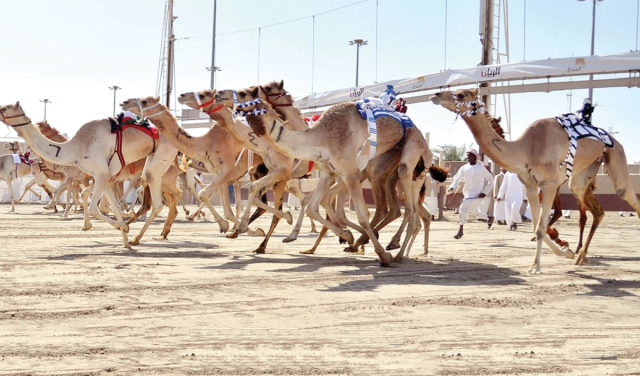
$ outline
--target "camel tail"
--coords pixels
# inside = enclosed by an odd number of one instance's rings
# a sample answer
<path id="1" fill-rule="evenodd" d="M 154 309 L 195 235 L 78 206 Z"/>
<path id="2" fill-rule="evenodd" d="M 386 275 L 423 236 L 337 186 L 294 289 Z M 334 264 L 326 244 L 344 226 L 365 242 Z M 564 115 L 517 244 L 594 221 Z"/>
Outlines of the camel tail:
<path id="1" fill-rule="evenodd" d="M 444 182 L 447 178 L 449 170 L 449 169 L 436 165 L 432 164 L 429 168 L 429 172 L 432 178 L 437 181 L 440 182 Z"/>
<path id="2" fill-rule="evenodd" d="M 604 155 L 604 164 L 618 196 L 620 198 L 627 202 L 640 217 L 640 202 L 634 190 L 630 180 L 629 172 L 627 166 L 627 158 L 623 147 L 618 141 L 614 139 L 615 144 L 614 148 L 607 149 Z"/>

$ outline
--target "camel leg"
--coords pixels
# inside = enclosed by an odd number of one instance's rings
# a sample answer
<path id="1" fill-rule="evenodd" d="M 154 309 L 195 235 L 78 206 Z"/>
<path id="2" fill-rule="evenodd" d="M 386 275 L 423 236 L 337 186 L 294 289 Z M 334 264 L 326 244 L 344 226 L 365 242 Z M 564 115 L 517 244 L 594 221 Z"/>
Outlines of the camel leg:
<path id="1" fill-rule="evenodd" d="M 33 179 L 27 183 L 23 192 L 19 199 L 15 202 L 20 203 L 21 203 L 25 195 L 30 191 L 36 195 L 37 196 L 39 201 L 41 198 L 40 194 L 39 194 L 31 189 L 36 183 L 36 181 L 37 180 Z"/>
<path id="2" fill-rule="evenodd" d="M 640 202 L 631 184 L 624 149 L 617 141 L 615 147 L 612 149 L 608 149 L 604 156 L 604 161 L 610 178 L 615 188 L 617 196 L 627 202 L 638 215 L 640 218 Z"/>
<path id="3" fill-rule="evenodd" d="M 398 168 L 398 174 L 400 178 L 400 183 L 404 192 L 405 202 L 405 210 L 403 222 L 407 221 L 407 234 L 400 250 L 394 258 L 395 262 L 401 263 L 405 252 L 408 252 L 407 248 L 411 242 L 412 243 L 420 229 L 419 218 L 417 213 L 417 209 L 419 198 L 418 192 L 424 182 L 424 178 L 421 178 L 415 182 L 413 180 L 413 168 L 408 168 L 411 166 L 415 166 L 418 161 L 412 160 L 409 162 L 401 162 Z"/>
<path id="4" fill-rule="evenodd" d="M 321 241 L 328 231 L 329 229 L 325 226 L 323 226 L 314 244 L 311 249 L 305 251 L 301 251 L 300 254 L 314 254 Z"/>
<path id="5" fill-rule="evenodd" d="M 89 199 L 93 191 L 95 186 L 95 182 L 87 187 L 88 188 L 83 189 L 81 193 L 83 209 L 84 221 L 84 225 L 81 231 L 86 231 L 91 229 L 92 225 L 90 221 L 90 216 L 88 207 Z"/>
<path id="6" fill-rule="evenodd" d="M 247 201 L 247 206 L 239 225 L 234 233 L 240 234 L 246 232 L 248 229 L 249 220 L 251 215 L 251 207 L 248 203 L 253 203 L 257 206 L 268 211 L 277 216 L 286 219 L 289 224 L 292 224 L 292 216 L 290 212 L 283 213 L 283 212 L 272 208 L 260 201 L 256 199 L 258 195 L 262 190 L 272 186 L 279 182 L 284 185 L 287 180 L 282 178 L 290 175 L 290 172 L 278 169 L 274 171 L 271 171 L 265 176 L 252 183 L 250 187 L 249 197 Z"/>
<path id="7" fill-rule="evenodd" d="M 8 212 L 13 213 L 15 213 L 15 209 L 14 196 L 13 188 L 12 184 L 13 180 L 10 176 L 6 181 L 10 195 L 11 203 L 11 210 Z"/>
<path id="8" fill-rule="evenodd" d="M 274 206 L 282 211 L 284 190 L 286 182 L 285 181 L 281 181 L 274 184 L 272 189 L 274 194 Z M 260 246 L 253 252 L 257 254 L 265 253 L 267 244 L 277 225 L 280 219 L 280 217 L 275 214 L 272 218 L 272 222 L 270 228 L 265 237 L 263 241 Z"/>
<path id="9" fill-rule="evenodd" d="M 353 236 L 348 229 L 343 229 L 332 222 L 328 219 L 323 218 L 320 214 L 319 209 L 320 204 L 324 197 L 324 193 L 328 191 L 335 178 L 327 172 L 321 172 L 321 176 L 314 191 L 310 194 L 311 198 L 306 210 L 306 215 L 315 220 L 333 232 L 338 236 L 346 240 L 348 244 L 353 244 Z M 318 241 L 321 239 L 320 235 Z"/>
<path id="10" fill-rule="evenodd" d="M 169 183 L 162 183 L 162 189 L 165 194 L 166 199 L 166 203 L 169 208 L 169 212 L 162 231 L 161 236 L 163 240 L 166 240 L 169 233 L 172 225 L 176 218 L 178 213 L 177 205 L 177 201 L 179 201 L 182 193 L 176 186 Z"/>
<path id="11" fill-rule="evenodd" d="M 350 175 L 341 176 L 347 187 L 356 210 L 360 226 L 365 230 L 374 246 L 374 249 L 380 260 L 381 266 L 386 266 L 390 265 L 392 261 L 392 257 L 390 253 L 386 252 L 379 242 L 369 224 L 369 219 L 367 210 L 362 192 L 362 188 L 358 172 Z"/>
<path id="12" fill-rule="evenodd" d="M 542 195 L 542 203 L 537 205 L 536 201 L 532 207 L 532 214 L 534 205 L 535 205 L 538 213 L 537 214 L 535 230 L 536 238 L 537 241 L 534 262 L 528 270 L 528 273 L 540 274 L 540 261 L 542 244 L 543 240 L 552 250 L 557 256 L 564 256 L 568 258 L 573 258 L 574 256 L 570 250 L 560 251 L 557 247 L 551 240 L 547 234 L 547 227 L 551 208 L 557 187 L 552 185 L 544 185 L 541 187 Z M 529 191 L 527 189 L 527 194 L 529 198 Z"/>
<path id="13" fill-rule="evenodd" d="M 299 194 L 295 194 L 300 199 L 301 203 L 300 213 L 295 225 L 293 229 L 289 235 L 284 239 L 283 238 L 283 243 L 287 243 L 292 242 L 296 240 L 301 228 L 304 218 L 304 211 L 312 196 L 308 195 L 301 197 L 297 195 Z M 290 194 L 294 194 L 295 192 L 302 194 L 297 187 L 290 186 Z M 311 221 L 313 225 L 313 220 L 311 220 Z"/>
<path id="14" fill-rule="evenodd" d="M 432 220 L 432 216 L 424 206 L 420 205 L 418 208 L 418 213 L 423 222 L 424 228 L 424 240 L 423 253 L 420 254 L 419 257 L 426 257 L 428 254 L 428 249 L 429 237 L 430 225 Z"/>
<path id="15" fill-rule="evenodd" d="M 579 173 L 571 177 L 569 181 L 569 187 L 577 198 L 580 205 L 580 237 L 579 248 L 577 249 L 578 255 L 575 264 L 580 265 L 587 263 L 586 255 L 588 251 L 588 247 L 596 230 L 604 216 L 604 212 L 596 200 L 594 195 L 595 185 L 595 179 L 597 172 L 602 162 L 598 159 L 587 168 Z M 586 212 L 583 216 L 584 209 L 590 210 L 593 218 L 592 226 L 584 246 L 582 246 L 582 239 L 584 227 L 586 226 Z"/>
<path id="16" fill-rule="evenodd" d="M 580 217 L 579 215 L 579 241 L 576 250 L 578 254 L 583 245 L 583 240 L 584 230 L 586 226 L 587 221 L 586 208 L 582 202 L 578 201 Z"/>
<path id="17" fill-rule="evenodd" d="M 233 184 L 235 200 L 236 212 L 236 218 L 240 218 L 242 210 L 242 194 L 241 189 L 240 182 L 236 180 Z"/>
<path id="18" fill-rule="evenodd" d="M 138 245 L 144 234 L 153 221 L 161 211 L 163 207 L 162 192 L 162 182 L 160 176 L 154 176 L 153 172 L 146 172 L 146 180 L 151 200 L 151 213 L 148 217 L 139 233 L 130 243 L 133 245 Z M 147 197 L 145 196 L 145 205 L 147 205 Z"/>
<path id="19" fill-rule="evenodd" d="M 113 202 L 115 205 L 117 202 L 115 196 L 108 182 L 108 177 L 101 175 L 95 175 L 95 183 L 93 191 L 93 197 L 89 206 L 89 213 L 94 216 L 108 223 L 121 231 L 123 238 L 123 246 L 129 249 L 131 248 L 129 244 L 127 235 L 129 228 L 127 224 L 123 222 L 122 216 L 117 206 L 114 208 L 116 217 L 118 221 L 115 221 L 103 214 L 98 209 L 98 201 L 104 194 L 108 200 Z"/>
<path id="20" fill-rule="evenodd" d="M 225 187 L 226 182 L 229 180 L 231 171 L 227 170 L 223 170 L 215 177 L 213 181 L 208 184 L 199 192 L 198 196 L 205 206 L 209 208 L 212 213 L 214 217 L 214 220 L 218 223 L 220 232 L 223 233 L 227 232 L 229 228 L 229 223 L 220 216 L 215 209 L 209 200 L 212 198 L 214 192 L 222 187 Z"/>

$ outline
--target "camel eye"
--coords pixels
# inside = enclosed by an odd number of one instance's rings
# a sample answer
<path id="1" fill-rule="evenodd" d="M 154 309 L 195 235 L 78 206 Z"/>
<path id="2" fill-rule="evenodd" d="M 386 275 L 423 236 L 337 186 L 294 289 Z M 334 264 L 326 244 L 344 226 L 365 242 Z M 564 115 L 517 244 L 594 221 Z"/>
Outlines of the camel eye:
<path id="1" fill-rule="evenodd" d="M 148 101 L 144 100 L 143 99 L 142 104 L 146 104 L 145 105 L 148 103 L 146 102 Z"/>
<path id="2" fill-rule="evenodd" d="M 464 95 L 462 94 L 458 94 L 457 96 L 459 100 L 460 100 L 464 99 Z"/>
<path id="3" fill-rule="evenodd" d="M 272 90 L 272 88 L 271 87 L 267 87 L 266 90 L 267 92 L 271 92 Z"/>
<path id="4" fill-rule="evenodd" d="M 204 99 L 205 96 L 202 94 L 198 94 L 198 96 L 200 99 Z"/>
<path id="5" fill-rule="evenodd" d="M 248 95 L 247 94 L 246 92 L 240 92 L 240 97 L 244 98 Z"/>

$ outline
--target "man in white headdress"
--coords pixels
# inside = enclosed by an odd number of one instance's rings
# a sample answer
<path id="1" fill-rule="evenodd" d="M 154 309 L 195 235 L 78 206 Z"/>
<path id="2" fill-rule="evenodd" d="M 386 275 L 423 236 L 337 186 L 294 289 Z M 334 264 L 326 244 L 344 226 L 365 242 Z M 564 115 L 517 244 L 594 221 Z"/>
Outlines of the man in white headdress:
<path id="1" fill-rule="evenodd" d="M 520 209 L 524 200 L 524 186 L 516 174 L 511 172 L 507 172 L 497 197 L 498 202 L 504 202 L 503 212 L 508 226 L 513 231 L 517 229 L 517 223 L 522 223 L 522 218 L 520 213 Z"/>
<path id="2" fill-rule="evenodd" d="M 453 181 L 447 192 L 453 192 L 460 182 L 463 177 L 464 179 L 463 193 L 464 197 L 459 209 L 459 223 L 460 225 L 458 233 L 453 237 L 459 240 L 463 235 L 463 227 L 467 220 L 469 212 L 476 210 L 480 216 L 484 217 L 484 213 L 482 213 L 480 207 L 484 198 L 490 192 L 493 185 L 493 176 L 483 164 L 479 162 L 480 156 L 478 151 L 470 148 L 467 152 L 467 158 L 469 162 L 460 168 L 456 174 Z"/>

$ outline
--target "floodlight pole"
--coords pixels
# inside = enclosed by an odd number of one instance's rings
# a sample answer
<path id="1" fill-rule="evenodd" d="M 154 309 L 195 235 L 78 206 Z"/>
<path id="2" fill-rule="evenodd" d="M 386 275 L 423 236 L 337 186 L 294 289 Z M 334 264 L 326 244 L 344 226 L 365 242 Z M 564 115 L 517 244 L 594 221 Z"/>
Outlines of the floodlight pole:
<path id="1" fill-rule="evenodd" d="M 367 43 L 369 42 L 362 40 L 364 39 L 355 39 L 351 41 L 349 41 L 349 45 L 355 45 L 357 46 L 357 50 L 356 71 L 356 84 L 355 86 L 357 87 L 359 83 L 359 52 L 360 46 L 369 44 Z"/>
<path id="2" fill-rule="evenodd" d="M 42 99 L 44 100 L 40 100 L 40 102 L 44 103 L 44 120 L 46 120 L 46 108 L 48 103 L 52 103 L 51 101 L 47 99 Z"/>
<path id="3" fill-rule="evenodd" d="M 113 107 L 113 116 L 115 116 L 116 102 L 116 94 L 117 90 L 122 90 L 122 88 L 118 86 L 114 85 L 114 86 L 108 88 L 111 90 L 113 90 L 114 94 Z"/>

